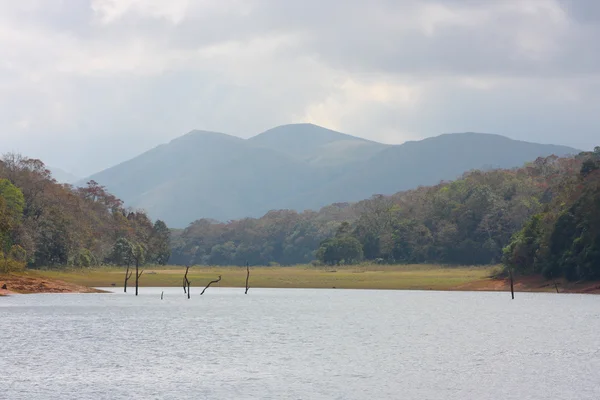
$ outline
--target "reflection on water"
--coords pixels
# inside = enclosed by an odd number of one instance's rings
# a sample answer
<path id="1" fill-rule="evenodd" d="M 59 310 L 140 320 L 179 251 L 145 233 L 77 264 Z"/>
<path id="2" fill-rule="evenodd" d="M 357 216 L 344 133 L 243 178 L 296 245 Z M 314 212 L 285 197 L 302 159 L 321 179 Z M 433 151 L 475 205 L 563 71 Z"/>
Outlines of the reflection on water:
<path id="1" fill-rule="evenodd" d="M 513 302 L 508 293 L 479 293 L 396 291 L 281 289 L 253 289 L 245 296 L 242 289 L 209 288 L 204 296 L 199 296 L 200 288 L 192 288 L 192 298 L 188 301 L 181 288 L 143 288 L 137 298 L 131 294 L 20 295 L 0 299 L 0 398 L 10 399 L 504 399 L 600 399 L 600 296 L 517 293 Z"/>

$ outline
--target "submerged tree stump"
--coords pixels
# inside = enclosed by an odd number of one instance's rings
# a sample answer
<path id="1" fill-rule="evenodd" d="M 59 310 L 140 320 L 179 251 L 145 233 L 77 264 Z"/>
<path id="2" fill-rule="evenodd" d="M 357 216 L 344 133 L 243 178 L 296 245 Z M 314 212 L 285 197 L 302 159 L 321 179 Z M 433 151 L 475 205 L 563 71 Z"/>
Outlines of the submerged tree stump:
<path id="1" fill-rule="evenodd" d="M 135 289 L 135 293 L 136 297 L 138 294 L 139 282 L 139 278 L 140 278 L 144 271 L 145 270 L 141 270 L 138 274 L 139 267 L 139 263 L 136 262 L 136 272 Z"/>
<path id="2" fill-rule="evenodd" d="M 128 263 L 127 268 L 125 274 L 124 287 L 124 291 L 126 294 L 127 290 L 127 285 L 128 281 L 131 277 L 132 276 L 132 272 L 129 271 L 130 267 Z"/>
<path id="3" fill-rule="evenodd" d="M 247 294 L 249 289 L 249 279 L 250 273 L 249 266 L 248 262 L 246 262 L 247 272 L 246 281 L 245 290 L 245 294 Z"/>
<path id="4" fill-rule="evenodd" d="M 187 277 L 190 266 L 186 266 L 186 269 L 185 274 L 183 280 L 183 287 L 184 293 L 187 293 L 187 298 L 190 299 L 190 285 L 191 283 Z M 186 288 L 187 286 L 187 290 L 186 292 Z"/>
<path id="5" fill-rule="evenodd" d="M 220 274 L 217 280 L 214 280 L 208 283 L 207 285 L 200 294 L 201 295 L 203 295 L 207 288 L 208 289 L 213 283 L 217 283 L 221 280 L 221 276 Z"/>

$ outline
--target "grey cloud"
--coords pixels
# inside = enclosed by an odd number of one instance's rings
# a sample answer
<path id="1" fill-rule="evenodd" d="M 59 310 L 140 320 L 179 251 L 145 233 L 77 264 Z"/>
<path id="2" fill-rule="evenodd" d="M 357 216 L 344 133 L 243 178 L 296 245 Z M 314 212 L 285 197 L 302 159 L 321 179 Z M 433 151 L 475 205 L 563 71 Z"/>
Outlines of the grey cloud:
<path id="1" fill-rule="evenodd" d="M 591 0 L 560 0 L 562 6 L 570 16 L 579 22 L 587 24 L 594 24 L 600 20 L 600 2 Z"/>
<path id="2" fill-rule="evenodd" d="M 457 0 L 291 1 L 269 0 L 178 1 L 134 0 L 113 2 L 118 7 L 133 6 L 111 16 L 99 14 L 103 0 L 30 0 L 19 3 L 0 0 L 0 128 L 1 150 L 18 150 L 80 175 L 111 165 L 193 129 L 215 130 L 247 137 L 278 124 L 308 120 L 361 136 L 393 142 L 460 130 L 494 132 L 521 139 L 558 143 L 587 148 L 594 146 L 600 122 L 594 107 L 598 102 L 600 55 L 598 49 L 600 9 L 596 0 L 515 0 L 497 1 Z"/>
<path id="3" fill-rule="evenodd" d="M 186 9 L 185 19 L 175 25 L 166 19 L 144 18 L 139 15 L 126 15 L 111 25 L 110 30 L 122 35 L 142 33 L 179 47 L 191 49 L 232 40 L 248 40 L 257 36 L 297 33 L 302 39 L 295 51 L 311 54 L 338 68 L 354 72 L 370 72 L 432 74 L 481 74 L 512 75 L 542 74 L 550 76 L 596 73 L 600 63 L 595 41 L 589 39 L 600 34 L 597 27 L 578 24 L 584 17 L 593 18 L 598 8 L 594 0 L 557 2 L 550 0 L 510 0 L 499 2 L 463 0 L 429 1 L 374 1 L 369 3 L 353 0 L 344 2 L 308 0 L 301 2 L 283 2 L 276 0 L 256 0 L 247 2 L 249 13 L 236 13 L 234 6 L 219 13 L 207 13 L 193 5 Z M 428 11 L 435 30 L 429 35 L 425 34 L 417 18 L 427 19 Z M 532 41 L 528 48 L 519 49 L 519 43 Z M 531 12 L 531 7 L 537 5 L 539 11 Z M 535 45 L 542 48 L 536 55 Z"/>

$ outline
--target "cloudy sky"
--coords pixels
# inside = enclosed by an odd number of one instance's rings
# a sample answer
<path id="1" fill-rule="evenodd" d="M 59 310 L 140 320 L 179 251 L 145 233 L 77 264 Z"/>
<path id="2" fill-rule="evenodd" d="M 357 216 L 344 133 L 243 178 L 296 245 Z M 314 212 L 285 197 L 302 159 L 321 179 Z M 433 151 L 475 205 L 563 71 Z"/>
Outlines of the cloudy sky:
<path id="1" fill-rule="evenodd" d="M 587 150 L 600 142 L 600 0 L 107 0 L 0 0 L 0 151 L 17 151 L 82 176 L 112 165 L 194 129 L 216 130 L 246 138 L 276 125 L 295 122 L 308 122 L 387 143 L 398 143 L 448 132 L 469 131 L 497 133 L 518 139 L 570 145 Z"/>

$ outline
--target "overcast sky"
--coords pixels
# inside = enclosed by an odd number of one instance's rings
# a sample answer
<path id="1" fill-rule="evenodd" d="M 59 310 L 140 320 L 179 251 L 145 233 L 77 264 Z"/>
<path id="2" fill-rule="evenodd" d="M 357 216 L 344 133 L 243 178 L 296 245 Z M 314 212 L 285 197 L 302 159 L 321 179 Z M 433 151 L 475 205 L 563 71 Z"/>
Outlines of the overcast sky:
<path id="1" fill-rule="evenodd" d="M 0 151 L 17 151 L 82 176 L 112 165 L 194 129 L 212 130 L 248 137 L 274 126 L 294 122 L 309 122 L 390 144 L 451 132 L 468 131 L 499 133 L 517 139 L 570 145 L 587 150 L 600 143 L 600 0 L 589 0 L 126 0 L 0 0 Z"/>

